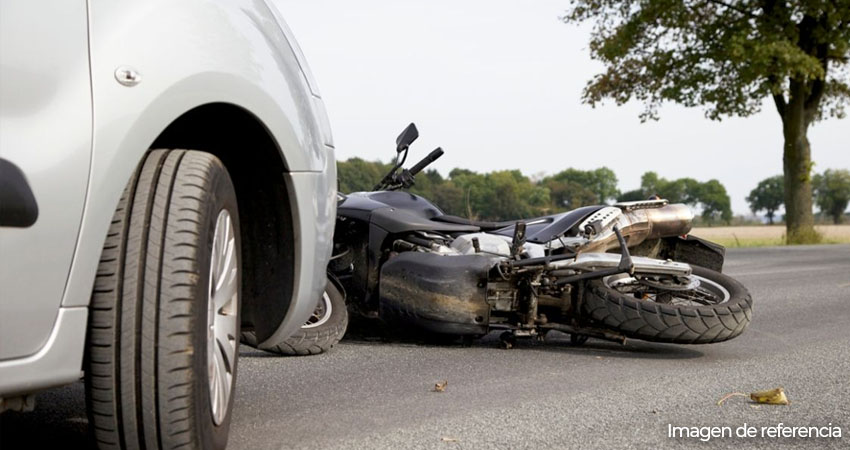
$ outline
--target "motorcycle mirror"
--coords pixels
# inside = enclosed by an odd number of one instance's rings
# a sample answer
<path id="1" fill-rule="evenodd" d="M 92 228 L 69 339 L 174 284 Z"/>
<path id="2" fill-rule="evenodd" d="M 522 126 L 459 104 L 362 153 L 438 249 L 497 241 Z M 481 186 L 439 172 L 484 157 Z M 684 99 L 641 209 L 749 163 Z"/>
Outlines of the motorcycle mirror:
<path id="1" fill-rule="evenodd" d="M 410 123 L 402 132 L 398 137 L 396 141 L 397 147 L 397 152 L 400 153 L 405 150 L 418 138 L 419 134 L 417 129 L 414 123 Z"/>

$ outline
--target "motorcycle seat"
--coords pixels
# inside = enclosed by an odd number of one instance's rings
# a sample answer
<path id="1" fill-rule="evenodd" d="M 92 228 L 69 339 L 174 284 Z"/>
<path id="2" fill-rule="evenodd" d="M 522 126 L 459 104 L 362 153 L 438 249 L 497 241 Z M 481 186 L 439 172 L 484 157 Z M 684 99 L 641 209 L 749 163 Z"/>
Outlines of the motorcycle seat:
<path id="1" fill-rule="evenodd" d="M 507 221 L 499 222 L 481 221 L 473 220 L 457 216 L 449 215 L 440 215 L 430 219 L 437 221 L 454 224 L 475 226 L 479 228 L 483 231 L 491 231 L 515 225 L 516 221 Z"/>

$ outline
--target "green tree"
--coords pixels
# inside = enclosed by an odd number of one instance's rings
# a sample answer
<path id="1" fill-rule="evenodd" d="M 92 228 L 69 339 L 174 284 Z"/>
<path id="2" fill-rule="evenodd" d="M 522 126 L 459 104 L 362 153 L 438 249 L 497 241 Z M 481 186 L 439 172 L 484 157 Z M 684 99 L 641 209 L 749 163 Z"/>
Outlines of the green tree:
<path id="1" fill-rule="evenodd" d="M 637 201 L 646 200 L 647 196 L 644 193 L 643 189 L 637 189 L 621 193 L 621 195 L 616 199 L 620 202 Z"/>
<path id="2" fill-rule="evenodd" d="M 548 189 L 532 182 L 518 170 L 495 171 L 485 174 L 476 173 L 466 169 L 455 169 L 450 172 L 449 179 L 440 192 L 445 198 L 439 200 L 435 198 L 436 203 L 452 214 L 478 219 L 499 221 L 533 217 L 545 213 L 550 201 Z"/>
<path id="3" fill-rule="evenodd" d="M 618 197 L 619 191 L 617 186 L 618 180 L 615 173 L 607 167 L 603 167 L 587 171 L 569 168 L 549 177 L 544 178 L 540 183 L 550 189 L 554 206 L 558 208 L 574 208 L 591 204 L 603 204 Z"/>
<path id="4" fill-rule="evenodd" d="M 732 218 L 731 203 L 730 198 L 724 186 L 715 178 L 704 183 L 699 184 L 696 188 L 696 199 L 702 207 L 702 219 L 710 224 L 719 221 L 728 224 Z"/>
<path id="5" fill-rule="evenodd" d="M 657 118 L 658 106 L 664 102 L 674 102 L 690 107 L 703 105 L 710 119 L 718 120 L 725 116 L 748 116 L 760 110 L 763 100 L 770 97 L 782 121 L 784 142 L 783 157 L 787 237 L 789 243 L 818 240 L 813 227 L 811 170 L 812 162 L 807 132 L 813 121 L 828 116 L 842 116 L 850 94 L 850 85 L 847 67 L 850 54 L 850 0 L 571 0 L 571 6 L 563 20 L 568 23 L 595 22 L 589 46 L 592 56 L 606 65 L 606 70 L 592 79 L 584 89 L 584 100 L 594 106 L 607 97 L 622 105 L 634 98 L 646 104 L 642 119 Z"/>
<path id="6" fill-rule="evenodd" d="M 448 214 L 464 217 L 467 215 L 464 192 L 461 188 L 451 181 L 445 182 L 434 186 L 431 195 L 426 197 L 430 201 L 438 206 Z"/>
<path id="7" fill-rule="evenodd" d="M 645 199 L 656 195 L 673 203 L 680 203 L 695 204 L 699 202 L 698 194 L 699 194 L 700 183 L 694 179 L 688 178 L 684 178 L 673 180 L 669 180 L 660 177 L 654 172 L 651 171 L 644 173 L 641 179 L 641 190 Z"/>
<path id="8" fill-rule="evenodd" d="M 746 199 L 753 213 L 756 214 L 763 209 L 770 224 L 774 224 L 774 220 L 775 212 L 784 204 L 784 181 L 782 175 L 777 175 L 760 181 L 754 189 L 749 194 Z"/>
<path id="9" fill-rule="evenodd" d="M 836 170 L 828 169 L 821 175 L 816 175 L 814 181 L 816 196 L 816 202 L 821 211 L 831 217 L 835 224 L 840 224 L 850 201 L 850 171 L 843 169 Z"/>
<path id="10" fill-rule="evenodd" d="M 371 190 L 389 170 L 393 166 L 376 161 L 370 162 L 357 157 L 344 161 L 337 161 L 338 187 L 338 191 L 345 193 L 367 191 Z"/>
<path id="11" fill-rule="evenodd" d="M 623 202 L 629 199 L 646 199 L 656 195 L 673 203 L 684 203 L 700 207 L 702 211 L 702 219 L 708 223 L 723 222 L 728 223 L 732 220 L 731 201 L 725 188 L 718 180 L 713 179 L 703 183 L 691 178 L 683 178 L 671 180 L 660 177 L 653 170 L 643 174 L 641 178 L 641 188 L 637 190 L 628 192 L 620 198 Z"/>
<path id="12" fill-rule="evenodd" d="M 484 175 L 479 174 L 466 169 L 455 168 L 449 174 L 449 178 L 452 184 L 459 189 L 455 193 L 459 192 L 461 196 L 460 202 L 461 206 L 461 212 L 454 214 L 471 219 L 480 219 L 481 206 L 484 202 L 483 198 L 486 190 L 486 181 Z"/>
<path id="13" fill-rule="evenodd" d="M 669 200 L 672 203 L 694 203 L 689 200 L 694 196 L 690 196 L 684 191 L 688 186 L 685 182 L 677 180 L 672 181 L 659 177 L 657 173 L 653 171 L 648 171 L 643 174 L 641 178 L 641 189 L 644 198 L 648 198 L 656 196 Z"/>
<path id="14" fill-rule="evenodd" d="M 484 175 L 484 189 L 476 198 L 477 211 L 484 220 L 509 220 L 533 217 L 540 214 L 542 208 L 548 204 L 549 200 L 548 190 L 534 184 L 517 170 L 497 171 Z"/>
<path id="15" fill-rule="evenodd" d="M 574 182 L 570 181 L 550 179 L 544 179 L 540 184 L 549 190 L 552 207 L 553 212 L 574 209 L 582 206 L 598 204 L 599 195 L 584 186 Z"/>

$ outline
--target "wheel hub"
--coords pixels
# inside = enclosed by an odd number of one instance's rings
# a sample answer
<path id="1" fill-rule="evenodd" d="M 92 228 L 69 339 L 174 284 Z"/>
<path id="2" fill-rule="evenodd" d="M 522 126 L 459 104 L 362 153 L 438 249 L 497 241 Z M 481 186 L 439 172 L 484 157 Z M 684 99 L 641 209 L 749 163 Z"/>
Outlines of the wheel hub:
<path id="1" fill-rule="evenodd" d="M 223 209 L 218 215 L 215 226 L 210 262 L 208 303 L 207 308 L 207 360 L 211 409 L 214 423 L 219 426 L 224 420 L 232 394 L 236 354 L 238 319 L 238 264 L 236 250 L 236 239 L 233 228 L 233 223 L 228 211 Z"/>

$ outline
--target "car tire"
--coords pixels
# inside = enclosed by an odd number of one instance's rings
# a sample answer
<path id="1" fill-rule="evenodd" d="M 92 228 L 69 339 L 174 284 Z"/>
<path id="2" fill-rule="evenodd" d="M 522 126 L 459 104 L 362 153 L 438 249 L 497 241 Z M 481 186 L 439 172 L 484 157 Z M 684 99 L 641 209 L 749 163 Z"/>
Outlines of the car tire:
<path id="1" fill-rule="evenodd" d="M 188 150 L 151 150 L 125 190 L 116 209 L 102 253 L 91 300 L 85 363 L 86 402 L 96 444 L 102 448 L 226 448 L 233 400 L 239 340 L 241 285 L 239 221 L 235 191 L 226 168 L 213 154 Z"/>
<path id="2" fill-rule="evenodd" d="M 260 349 L 271 352 L 291 356 L 302 356 L 320 354 L 328 351 L 341 340 L 347 330 L 348 322 L 348 313 L 344 296 L 338 287 L 329 281 L 322 298 L 318 302 L 316 310 L 307 323 L 300 328 L 292 336 L 277 343 L 266 343 Z M 243 342 L 253 347 L 259 347 L 254 331 L 244 331 L 242 335 Z"/>

